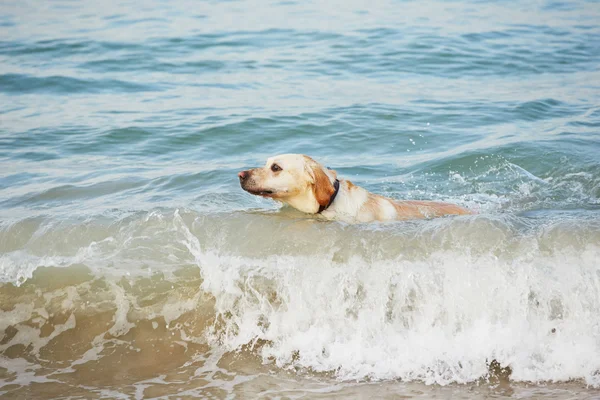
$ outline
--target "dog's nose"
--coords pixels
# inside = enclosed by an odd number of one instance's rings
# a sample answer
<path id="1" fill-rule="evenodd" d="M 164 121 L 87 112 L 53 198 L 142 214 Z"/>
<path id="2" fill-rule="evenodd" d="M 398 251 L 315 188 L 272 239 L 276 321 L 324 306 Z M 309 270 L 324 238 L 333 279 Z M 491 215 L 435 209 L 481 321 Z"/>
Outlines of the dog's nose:
<path id="1" fill-rule="evenodd" d="M 240 181 L 244 181 L 248 178 L 249 174 L 248 171 L 242 171 L 238 173 L 238 178 L 239 176 Z"/>

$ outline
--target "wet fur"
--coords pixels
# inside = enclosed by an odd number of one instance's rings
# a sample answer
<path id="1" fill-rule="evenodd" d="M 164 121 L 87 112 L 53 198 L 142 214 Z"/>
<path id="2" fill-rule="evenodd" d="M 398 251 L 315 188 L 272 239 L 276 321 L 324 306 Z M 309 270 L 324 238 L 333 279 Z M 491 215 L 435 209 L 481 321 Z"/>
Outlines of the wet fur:
<path id="1" fill-rule="evenodd" d="M 305 157 L 309 173 L 313 178 L 312 188 L 314 196 L 319 206 L 327 206 L 331 197 L 335 191 L 334 185 L 332 183 L 329 176 L 326 174 L 321 166 L 308 156 Z M 331 171 L 329 172 L 335 175 L 335 171 Z"/>
<path id="2" fill-rule="evenodd" d="M 337 178 L 336 172 L 325 168 L 308 156 L 296 154 L 285 154 L 269 158 L 264 167 L 241 172 L 240 181 L 242 188 L 250 193 L 272 198 L 309 214 L 317 214 L 321 206 L 327 206 L 335 190 L 333 183 Z M 339 179 L 340 184 L 337 196 L 328 208 L 318 215 L 329 220 L 340 220 L 348 222 L 364 222 L 432 218 L 447 215 L 460 215 L 471 214 L 470 211 L 454 204 L 429 201 L 397 201 L 369 192 L 347 180 Z M 272 171 L 273 163 L 281 167 L 282 171 Z"/>

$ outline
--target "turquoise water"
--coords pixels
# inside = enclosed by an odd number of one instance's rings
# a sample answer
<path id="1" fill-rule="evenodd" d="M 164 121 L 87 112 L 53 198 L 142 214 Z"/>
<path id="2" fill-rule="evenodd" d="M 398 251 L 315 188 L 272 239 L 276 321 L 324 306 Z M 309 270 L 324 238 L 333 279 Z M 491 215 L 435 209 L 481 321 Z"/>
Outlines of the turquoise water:
<path id="1" fill-rule="evenodd" d="M 489 394 L 476 383 L 488 376 L 492 358 L 513 370 L 505 394 L 532 398 L 547 390 L 558 399 L 571 393 L 592 397 L 600 383 L 600 6 L 596 1 L 482 2 L 478 1 L 362 2 L 231 1 L 221 2 L 4 2 L 0 6 L 0 317 L 0 394 L 19 397 L 66 395 L 57 388 L 69 388 L 73 396 L 168 396 L 176 393 L 253 398 L 307 393 L 312 397 L 370 396 L 388 392 L 412 397 L 442 395 L 457 384 L 477 385 L 458 392 L 470 399 Z M 357 225 L 320 222 L 240 190 L 236 172 L 263 164 L 267 157 L 281 153 L 305 153 L 366 189 L 397 199 L 445 200 L 476 210 L 478 215 L 428 221 Z M 185 350 L 156 356 L 158 344 Z"/>

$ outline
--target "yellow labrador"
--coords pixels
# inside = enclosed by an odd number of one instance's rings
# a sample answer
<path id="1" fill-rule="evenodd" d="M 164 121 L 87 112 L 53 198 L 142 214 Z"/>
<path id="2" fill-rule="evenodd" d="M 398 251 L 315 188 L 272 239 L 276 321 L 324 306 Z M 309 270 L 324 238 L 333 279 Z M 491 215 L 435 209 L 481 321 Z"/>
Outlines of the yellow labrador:
<path id="1" fill-rule="evenodd" d="M 353 184 L 349 180 L 338 179 L 335 171 L 325 168 L 308 156 L 297 154 L 285 154 L 269 158 L 264 167 L 239 172 L 238 176 L 243 189 L 252 194 L 270 198 L 287 204 L 305 213 L 318 214 L 329 220 L 338 220 L 350 222 L 386 221 L 436 217 L 446 215 L 455 215 L 472 214 L 469 210 L 449 203 L 426 201 L 397 201 L 378 195 L 370 193 L 366 190 Z"/>

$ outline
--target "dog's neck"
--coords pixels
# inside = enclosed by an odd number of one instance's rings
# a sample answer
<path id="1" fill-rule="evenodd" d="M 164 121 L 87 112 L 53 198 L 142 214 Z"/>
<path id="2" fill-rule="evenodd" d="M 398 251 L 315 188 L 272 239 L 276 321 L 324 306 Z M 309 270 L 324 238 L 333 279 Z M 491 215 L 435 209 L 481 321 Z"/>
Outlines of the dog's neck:
<path id="1" fill-rule="evenodd" d="M 316 199 L 312 190 L 307 190 L 302 193 L 294 196 L 288 199 L 284 199 L 283 201 L 292 207 L 302 212 L 309 214 L 316 214 L 319 210 L 320 206 Z"/>
<path id="2" fill-rule="evenodd" d="M 319 204 L 312 189 L 308 189 L 301 193 L 287 199 L 283 199 L 279 200 L 286 203 L 292 207 L 302 212 L 309 214 L 318 214 L 326 210 L 331 206 L 339 191 L 340 187 L 340 182 L 336 179 L 333 185 L 335 190 L 329 200 L 327 205 L 323 206 Z"/>

